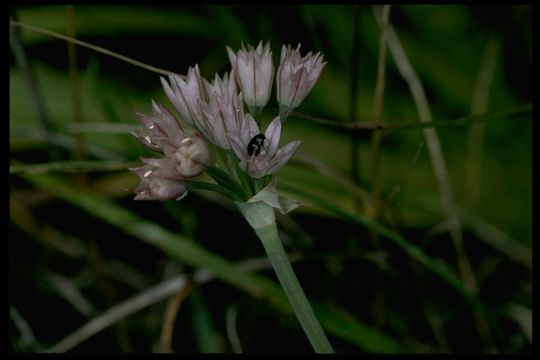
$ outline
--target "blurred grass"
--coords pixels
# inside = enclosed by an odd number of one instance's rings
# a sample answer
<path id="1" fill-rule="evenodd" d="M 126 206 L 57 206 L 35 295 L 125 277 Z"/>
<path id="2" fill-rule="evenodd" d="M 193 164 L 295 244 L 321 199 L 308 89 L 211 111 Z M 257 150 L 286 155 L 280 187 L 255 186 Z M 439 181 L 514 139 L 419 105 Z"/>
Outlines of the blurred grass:
<path id="1" fill-rule="evenodd" d="M 63 269 L 84 269 L 90 265 L 78 246 L 96 240 L 93 235 L 76 235 L 69 225 L 54 219 L 70 216 L 51 193 L 98 217 L 95 229 L 100 247 L 108 248 L 109 224 L 166 251 L 156 258 L 172 257 L 197 267 L 214 267 L 219 277 L 250 293 L 255 283 L 270 294 L 270 300 L 280 311 L 288 312 L 280 290 L 264 276 L 237 272 L 227 259 L 239 259 L 260 251 L 248 228 L 229 228 L 235 235 L 225 240 L 206 229 L 212 221 L 227 227 L 228 211 L 219 198 L 191 196 L 180 203 L 162 205 L 133 203 L 128 197 L 137 180 L 132 174 L 103 165 L 131 161 L 150 154 L 126 132 L 99 130 L 102 124 L 138 126 L 134 112 L 150 112 L 150 98 L 169 106 L 156 75 L 78 47 L 81 104 L 88 131 L 82 133 L 89 150 L 87 162 L 73 163 L 76 146 L 67 63 L 67 47 L 64 42 L 23 29 L 21 39 L 43 94 L 45 108 L 56 130 L 50 145 L 34 110 L 19 70 L 12 58 L 10 72 L 10 221 L 10 280 L 26 279 L 28 286 L 24 291 L 14 284 L 10 287 L 10 303 L 32 328 L 39 344 L 58 341 L 47 338 L 25 295 L 44 300 L 37 308 L 46 312 L 51 296 L 45 296 L 39 278 L 31 274 L 51 270 L 63 276 Z M 312 288 L 325 324 L 342 352 L 383 352 L 440 349 L 441 331 L 447 335 L 449 351 L 481 352 L 474 330 L 456 331 L 452 324 L 460 321 L 470 325 L 470 308 L 459 296 L 439 287 L 441 280 L 415 267 L 417 262 L 436 269 L 440 261 L 451 273 L 455 265 L 448 237 L 433 230 L 444 219 L 430 162 L 425 149 L 411 165 L 423 137 L 420 129 L 385 131 L 381 151 L 381 186 L 383 198 L 400 185 L 400 191 L 385 208 L 382 224 L 366 224 L 361 214 L 354 214 L 354 197 L 339 181 L 306 165 L 292 162 L 279 173 L 280 191 L 307 204 L 290 217 L 315 241 L 309 246 L 290 243 L 305 252 L 308 259 L 298 264 L 320 279 L 332 279 Z M 199 62 L 205 77 L 228 68 L 225 48 L 269 38 L 277 61 L 281 44 L 302 42 L 302 51 L 321 51 L 328 63 L 320 80 L 298 111 L 337 121 L 348 121 L 351 7 L 322 5 L 284 7 L 222 6 L 80 6 L 75 7 L 78 38 L 125 54 L 146 63 L 185 73 L 188 66 Z M 530 6 L 393 6 L 390 19 L 426 89 L 434 119 L 455 119 L 469 115 L 473 88 L 483 48 L 492 35 L 501 39 L 501 49 L 490 91 L 489 114 L 531 103 L 531 57 Z M 488 313 L 501 352 L 529 352 L 523 312 L 501 311 L 514 302 L 530 307 L 530 293 L 522 287 L 530 283 L 530 267 L 520 265 L 528 253 L 532 259 L 532 115 L 525 120 L 485 121 L 481 192 L 477 209 L 467 214 L 471 223 L 483 221 L 495 229 L 482 234 L 472 226 L 466 227 L 466 244 L 477 270 L 488 269 L 479 297 Z M 343 174 L 349 174 L 349 133 L 305 120 L 293 119 L 286 124 L 282 142 L 302 139 L 302 150 Z M 371 120 L 379 32 L 369 7 L 360 7 L 357 113 L 359 122 Z M 399 273 L 405 282 L 416 279 L 424 290 L 434 288 L 457 303 L 433 303 L 442 318 L 442 329 L 433 330 L 426 324 L 424 302 L 395 283 L 389 273 L 365 260 L 372 250 L 366 229 L 381 229 L 399 242 L 380 245 L 390 268 Z M 468 125 L 437 128 L 458 205 L 466 205 L 464 178 Z M 414 121 L 417 113 L 406 85 L 388 55 L 383 122 Z M 214 316 L 222 307 L 220 299 L 204 296 L 204 303 L 192 303 L 199 323 L 179 322 L 174 330 L 184 335 L 191 325 L 202 333 L 213 331 L 224 340 L 225 309 L 220 319 Z M 20 21 L 62 33 L 66 30 L 66 7 L 27 5 L 13 7 Z M 402 291 L 401 307 L 385 299 L 387 324 L 376 328 L 369 306 L 375 286 L 389 294 Z M 371 190 L 369 135 L 359 132 L 359 163 L 363 190 Z M 208 259 L 177 252 L 179 237 L 169 229 L 186 231 L 202 245 L 186 240 L 184 250 L 206 251 Z M 259 347 L 280 351 L 249 339 L 259 335 L 243 332 L 241 313 L 238 331 L 246 351 Z M 201 342 L 177 352 L 229 351 L 227 346 Z M 67 169 L 88 171 L 88 189 L 75 188 Z M 123 251 L 106 254 L 125 266 L 133 265 L 141 254 Z M 90 279 L 81 291 L 99 308 L 97 285 Z M 31 351 L 13 327 L 10 321 L 10 342 L 23 351 Z M 61 163 L 53 163 L 46 153 L 51 146 L 61 149 Z M 387 276 L 387 283 L 370 284 L 373 270 Z M 104 336 L 96 341 L 112 351 L 118 347 Z M 157 280 L 152 261 L 148 261 L 147 280 Z M 349 252 L 352 260 L 338 260 L 340 252 Z M 280 329 L 297 326 L 292 323 L 270 325 Z M 33 169 L 46 175 L 22 175 Z M 309 257 L 320 252 L 325 254 L 317 261 Z M 457 290 L 462 286 L 455 278 L 450 281 Z M 406 316 L 409 312 L 417 317 L 411 323 Z M 144 336 L 150 338 L 157 333 L 149 330 Z M 53 181 L 48 172 L 58 172 Z M 519 248 L 515 254 L 504 249 Z M 27 263 L 32 270 L 21 271 Z M 289 344 L 298 339 L 291 334 Z M 162 243 L 155 236 L 169 239 Z"/>
<path id="2" fill-rule="evenodd" d="M 31 182 L 43 190 L 51 193 L 79 207 L 126 232 L 152 245 L 165 252 L 168 256 L 181 262 L 195 267 L 208 269 L 216 276 L 257 298 L 265 298 L 280 310 L 292 314 L 292 310 L 283 292 L 279 286 L 269 280 L 239 270 L 229 261 L 209 252 L 193 242 L 171 233 L 155 224 L 147 221 L 96 195 L 82 189 L 70 186 L 48 175 L 34 175 L 26 178 Z M 372 330 L 367 330 L 364 325 L 350 317 L 338 316 L 322 308 L 318 308 L 317 314 L 323 326 L 328 326 L 328 330 L 339 336 L 343 336 L 369 351 L 390 352 L 401 352 L 407 348 Z M 202 318 L 197 320 L 196 331 L 201 331 L 209 326 L 206 319 Z M 339 329 L 350 328 L 355 329 L 354 333 L 343 334 Z M 203 342 L 198 344 L 204 349 L 208 350 L 209 343 Z"/>
<path id="3" fill-rule="evenodd" d="M 105 8 L 97 5 L 83 5 L 77 7 L 77 33 L 81 36 L 95 35 L 110 36 L 124 32 L 149 32 L 154 33 L 169 32 L 182 33 L 199 37 L 209 37 L 216 36 L 215 28 L 209 26 L 209 19 L 191 12 L 174 12 L 165 8 L 137 5 L 128 7 L 124 6 L 113 6 L 109 5 Z M 18 10 L 19 20 L 57 32 L 64 33 L 66 24 L 65 7 L 60 5 L 37 6 L 25 7 Z M 23 34 L 22 40 L 28 44 L 32 44 L 50 41 L 50 37 L 33 32 Z M 99 26 L 96 26 L 96 18 L 99 22 Z"/>

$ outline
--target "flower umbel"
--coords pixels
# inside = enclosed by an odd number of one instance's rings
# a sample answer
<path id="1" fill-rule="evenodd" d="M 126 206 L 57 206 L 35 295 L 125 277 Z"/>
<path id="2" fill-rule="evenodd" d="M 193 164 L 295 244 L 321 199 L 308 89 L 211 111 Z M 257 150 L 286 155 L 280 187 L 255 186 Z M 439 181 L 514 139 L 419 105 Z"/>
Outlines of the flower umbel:
<path id="1" fill-rule="evenodd" d="M 217 73 L 211 83 L 201 76 L 198 65 L 189 68 L 186 78 L 171 73 L 168 80 L 161 78 L 165 93 L 185 122 L 202 134 L 188 135 L 169 111 L 153 102 L 154 117 L 138 114 L 145 129 L 132 132 L 150 149 L 163 153 L 174 172 L 162 170 L 168 174 L 170 179 L 181 181 L 200 174 L 208 169 L 210 158 L 205 138 L 217 146 L 211 149 L 216 152 L 217 163 L 208 173 L 216 182 L 215 186 L 228 188 L 221 192 L 229 197 L 243 199 L 257 194 L 271 179 L 265 177 L 276 173 L 291 158 L 301 141 L 293 141 L 278 149 L 282 125 L 289 113 L 303 101 L 318 79 L 326 63 L 320 53 L 309 53 L 303 58 L 300 53 L 300 43 L 294 51 L 290 46 L 282 46 L 279 69 L 276 77 L 277 87 L 277 99 L 280 106 L 279 113 L 262 134 L 257 117 L 270 98 L 274 72 L 269 42 L 260 41 L 256 47 L 248 45 L 235 52 L 227 45 L 227 52 L 233 69 L 221 77 Z M 190 188 L 212 188 L 207 185 L 191 182 Z M 243 102 L 247 105 L 249 112 L 245 112 Z M 145 176 L 143 183 L 150 183 Z M 261 182 L 256 179 L 266 178 Z"/>
<path id="2" fill-rule="evenodd" d="M 257 116 L 260 111 L 268 102 L 270 98 L 273 79 L 274 69 L 272 61 L 272 55 L 268 41 L 264 46 L 261 40 L 256 48 L 249 45 L 247 50 L 242 43 L 242 47 L 236 54 L 231 48 L 227 46 L 228 55 L 232 66 L 236 73 L 236 77 L 239 85 L 243 93 L 245 103 L 253 114 Z"/>
<path id="3" fill-rule="evenodd" d="M 300 43 L 294 51 L 291 46 L 285 47 L 283 44 L 281 52 L 280 63 L 276 77 L 276 88 L 277 100 L 280 106 L 280 116 L 284 122 L 291 111 L 300 105 L 317 81 L 326 63 L 322 61 L 324 56 L 319 53 L 313 55 L 310 51 L 305 57 L 300 56 Z"/>
<path id="4" fill-rule="evenodd" d="M 250 114 L 247 114 L 245 118 L 246 123 L 245 128 L 239 136 L 235 135 L 229 135 L 233 151 L 240 160 L 240 167 L 253 178 L 259 178 L 273 174 L 279 170 L 290 158 L 301 143 L 300 140 L 293 141 L 278 149 L 279 142 L 281 134 L 281 122 L 279 116 L 274 119 L 268 126 L 263 137 L 256 122 Z M 261 139 L 263 143 L 254 145 L 253 141 Z"/>
<path id="5" fill-rule="evenodd" d="M 301 103 L 316 82 L 325 64 L 321 54 L 300 56 L 299 49 L 282 48 L 280 65 L 277 77 L 277 98 L 280 105 L 280 115 L 275 117 L 262 134 L 256 118 L 270 99 L 274 70 L 269 43 L 265 44 L 261 41 L 256 48 L 243 46 L 236 54 L 230 47 L 226 47 L 233 70 L 221 78 L 218 74 L 211 83 L 201 77 L 198 66 L 189 69 L 185 80 L 172 72 L 168 80 L 161 78 L 165 93 L 185 122 L 193 129 L 185 131 L 168 110 L 152 101 L 153 117 L 138 113 L 143 129 L 132 132 L 146 147 L 165 155 L 161 158 L 141 158 L 143 165 L 132 169 L 141 181 L 135 189 L 135 200 L 180 200 L 191 190 L 208 190 L 217 192 L 233 200 L 262 243 L 288 299 L 300 323 L 316 352 L 329 353 L 333 350 L 296 277 L 280 240 L 275 217 L 276 208 L 284 215 L 302 204 L 278 194 L 276 172 L 287 163 L 301 143 L 300 139 L 279 147 L 282 125 L 290 111 Z M 209 150 L 205 138 L 215 145 L 210 148 L 215 155 L 215 163 L 210 163 Z M 214 182 L 190 178 L 199 175 L 205 172 Z M 250 113 L 244 111 L 244 101 Z"/>

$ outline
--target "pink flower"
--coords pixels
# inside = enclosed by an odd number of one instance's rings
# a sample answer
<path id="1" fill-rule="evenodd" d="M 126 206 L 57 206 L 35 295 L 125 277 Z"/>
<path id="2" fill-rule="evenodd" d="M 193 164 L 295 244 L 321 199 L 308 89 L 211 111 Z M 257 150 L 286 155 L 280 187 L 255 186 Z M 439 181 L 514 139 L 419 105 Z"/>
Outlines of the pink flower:
<path id="1" fill-rule="evenodd" d="M 281 132 L 281 122 L 279 116 L 274 119 L 268 126 L 264 134 L 261 134 L 258 125 L 251 115 L 247 113 L 240 135 L 229 135 L 233 151 L 240 160 L 240 167 L 253 178 L 259 178 L 273 174 L 286 164 L 297 148 L 302 143 L 299 140 L 293 141 L 278 149 Z"/>
<path id="2" fill-rule="evenodd" d="M 206 82 L 207 94 L 210 100 L 209 103 L 199 103 L 202 115 L 196 125 L 208 139 L 221 148 L 227 150 L 231 148 L 227 133 L 238 134 L 244 118 L 244 112 L 242 100 L 242 94 L 237 94 L 234 75 L 232 71 L 230 77 L 226 73 L 222 80 L 217 74 L 212 84 Z"/>
<path id="3" fill-rule="evenodd" d="M 289 45 L 288 47 L 282 46 L 280 61 L 280 65 L 276 76 L 277 94 L 277 100 L 280 105 L 280 116 L 284 122 L 288 114 L 302 102 L 313 87 L 317 81 L 326 63 L 322 61 L 324 56 L 319 53 L 314 55 L 310 52 L 304 57 L 300 56 L 300 43 L 294 51 Z"/>
<path id="4" fill-rule="evenodd" d="M 144 145 L 153 150 L 166 155 L 162 159 L 142 158 L 144 166 L 129 169 L 138 175 L 141 181 L 134 190 L 136 194 L 135 200 L 164 200 L 173 199 L 180 200 L 186 193 L 186 178 L 196 176 L 204 172 L 209 162 L 209 150 L 203 138 L 197 133 L 190 137 L 183 130 L 171 113 L 163 107 L 153 102 L 154 117 L 138 113 L 139 118 L 143 125 L 143 129 L 131 131 Z"/>
<path id="5" fill-rule="evenodd" d="M 250 44 L 247 50 L 242 43 L 241 49 L 236 53 L 227 45 L 227 51 L 232 67 L 235 71 L 237 80 L 244 97 L 244 100 L 250 111 L 256 114 L 266 105 L 270 97 L 273 79 L 274 70 L 272 60 L 272 55 L 268 41 L 264 46 L 261 40 L 255 50 Z"/>
<path id="6" fill-rule="evenodd" d="M 133 190 L 136 194 L 134 200 L 160 200 L 160 201 L 173 199 L 180 200 L 186 193 L 186 185 L 184 177 L 177 172 L 175 168 L 176 162 L 172 157 L 167 156 L 161 159 L 147 158 L 140 158 L 145 165 L 137 168 L 131 168 L 130 170 L 136 173 L 139 177 L 141 181 L 139 185 Z"/>
<path id="7" fill-rule="evenodd" d="M 231 149 L 228 134 L 239 134 L 241 130 L 245 115 L 242 104 L 242 94 L 228 93 L 221 95 L 215 93 L 211 96 L 209 104 L 201 104 L 202 113 L 203 115 L 199 125 L 201 129 L 213 143 L 225 150 Z"/>
<path id="8" fill-rule="evenodd" d="M 151 117 L 137 112 L 137 114 L 143 125 L 143 130 L 135 130 L 131 133 L 138 138 L 142 143 L 152 150 L 163 153 L 176 159 L 176 163 L 177 171 L 184 177 L 190 177 L 198 175 L 204 172 L 209 162 L 209 150 L 203 138 L 197 133 L 191 137 L 187 135 L 174 117 L 167 109 L 152 102 L 153 106 L 154 116 Z"/>
<path id="9" fill-rule="evenodd" d="M 188 69 L 188 74 L 185 81 L 175 74 L 169 74 L 169 83 L 162 77 L 160 78 L 165 92 L 169 99 L 181 116 L 183 120 L 192 125 L 200 118 L 201 114 L 199 106 L 200 101 L 205 102 L 205 90 L 202 77 L 201 77 L 198 65 L 194 65 L 196 66 Z"/>

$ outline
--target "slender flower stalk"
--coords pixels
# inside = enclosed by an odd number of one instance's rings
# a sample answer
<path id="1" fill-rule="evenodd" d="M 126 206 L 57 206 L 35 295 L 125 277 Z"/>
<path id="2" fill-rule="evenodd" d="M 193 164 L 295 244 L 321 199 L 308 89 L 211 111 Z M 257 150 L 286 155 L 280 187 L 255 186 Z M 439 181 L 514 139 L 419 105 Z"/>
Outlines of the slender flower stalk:
<path id="1" fill-rule="evenodd" d="M 273 207 L 261 201 L 254 202 L 236 203 L 239 209 L 258 236 L 262 243 L 288 299 L 298 319 L 312 346 L 317 353 L 334 353 L 333 349 L 316 317 L 294 272 L 279 238 Z"/>
<path id="2" fill-rule="evenodd" d="M 272 54 L 268 41 L 264 46 L 261 40 L 255 49 L 250 44 L 246 50 L 242 43 L 242 47 L 236 54 L 231 48 L 227 46 L 228 55 L 232 66 L 236 73 L 236 77 L 239 85 L 244 95 L 244 101 L 256 118 L 260 112 L 268 102 L 270 98 L 273 79 L 274 69 L 272 61 Z"/>
<path id="3" fill-rule="evenodd" d="M 285 121 L 291 111 L 300 105 L 317 81 L 326 63 L 322 61 L 324 56 L 319 53 L 314 55 L 310 51 L 305 57 L 300 56 L 300 43 L 294 51 L 291 46 L 285 47 L 283 44 L 281 52 L 280 63 L 276 77 L 276 88 L 277 98 L 280 108 L 280 118 Z"/>

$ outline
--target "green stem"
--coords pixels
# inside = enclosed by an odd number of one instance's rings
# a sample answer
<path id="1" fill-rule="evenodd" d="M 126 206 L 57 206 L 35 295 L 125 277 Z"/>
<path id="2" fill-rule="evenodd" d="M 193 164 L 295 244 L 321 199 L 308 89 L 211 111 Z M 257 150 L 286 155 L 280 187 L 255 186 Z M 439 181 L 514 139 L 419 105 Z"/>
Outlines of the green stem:
<path id="1" fill-rule="evenodd" d="M 279 281 L 302 327 L 316 353 L 333 353 L 334 351 L 312 309 L 290 263 L 279 238 L 277 226 L 275 219 L 274 209 L 265 203 L 261 202 L 249 203 L 244 203 L 236 202 L 237 205 L 248 222 L 255 231 L 262 243 L 275 271 Z"/>
<path id="2" fill-rule="evenodd" d="M 318 353 L 333 353 L 333 350 L 320 324 L 315 316 L 303 290 L 299 283 L 278 236 L 277 226 L 274 222 L 273 224 L 255 230 L 263 245 L 286 295 L 294 310 L 297 317 L 300 322 L 314 349 Z"/>

